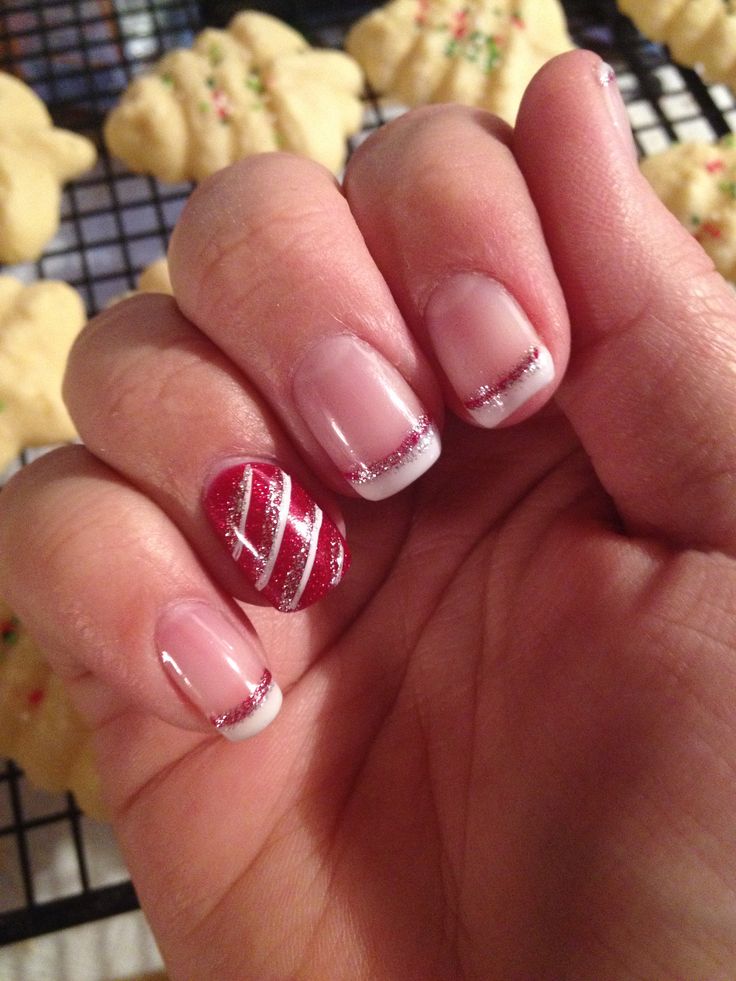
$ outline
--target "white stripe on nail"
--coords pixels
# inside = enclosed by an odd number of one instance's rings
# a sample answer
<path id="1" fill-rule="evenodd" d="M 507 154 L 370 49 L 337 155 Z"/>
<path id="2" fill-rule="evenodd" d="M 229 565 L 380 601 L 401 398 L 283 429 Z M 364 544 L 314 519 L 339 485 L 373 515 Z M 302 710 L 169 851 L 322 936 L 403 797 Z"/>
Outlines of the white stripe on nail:
<path id="1" fill-rule="evenodd" d="M 252 489 L 252 470 L 245 467 L 243 477 L 243 487 L 240 505 L 239 504 L 240 515 L 239 524 L 235 534 L 235 541 L 232 550 L 232 558 L 237 561 L 240 557 L 244 548 L 245 538 L 245 527 L 250 505 Z"/>
<path id="2" fill-rule="evenodd" d="M 313 509 L 313 518 L 310 533 L 309 551 L 300 582 L 296 592 L 292 600 L 289 605 L 289 610 L 292 611 L 296 609 L 299 603 L 310 578 L 314 566 L 317 550 L 318 539 L 322 523 L 322 517 L 323 513 L 321 509 L 315 505 Z"/>
<path id="3" fill-rule="evenodd" d="M 255 584 L 255 588 L 260 591 L 266 587 L 273 572 L 277 560 L 289 515 L 291 492 L 291 477 L 283 471 L 283 479 L 281 500 L 279 508 L 278 523 L 267 561 L 264 568 Z"/>

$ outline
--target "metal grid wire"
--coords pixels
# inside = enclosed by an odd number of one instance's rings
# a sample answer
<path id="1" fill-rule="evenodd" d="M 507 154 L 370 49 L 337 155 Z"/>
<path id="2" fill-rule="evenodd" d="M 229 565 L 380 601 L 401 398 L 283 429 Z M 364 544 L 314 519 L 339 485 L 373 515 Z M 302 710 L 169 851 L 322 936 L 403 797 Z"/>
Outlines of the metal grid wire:
<path id="1" fill-rule="evenodd" d="M 191 187 L 164 185 L 151 178 L 132 175 L 105 154 L 100 135 L 103 117 L 128 82 L 171 47 L 188 45 L 202 24 L 202 16 L 195 0 L 4 0 L 0 18 L 0 68 L 25 79 L 48 104 L 55 123 L 92 137 L 101 152 L 96 168 L 64 190 L 60 231 L 39 261 L 6 269 L 26 282 L 42 278 L 62 278 L 80 290 L 91 315 L 115 296 L 133 287 L 141 269 L 164 252 L 171 231 Z M 0 945 L 134 908 L 137 900 L 123 868 L 96 876 L 91 869 L 101 827 L 83 817 L 70 795 L 47 799 L 41 807 L 19 768 L 9 761 L 0 772 L 0 877 L 15 900 L 0 902 Z M 565 3 L 571 33 L 578 45 L 598 51 L 616 70 L 641 154 L 659 152 L 676 140 L 714 139 L 736 127 L 736 102 L 725 86 L 706 87 L 695 72 L 673 66 L 663 48 L 646 42 L 608 0 L 571 0 Z M 53 878 L 43 878 L 48 836 L 65 837 L 74 868 L 68 870 L 62 889 L 55 892 Z M 338 45 L 344 33 L 346 6 L 335 4 L 337 11 L 331 23 L 325 18 L 325 4 L 320 4 L 310 37 L 317 43 Z M 394 113 L 367 96 L 364 131 L 353 140 L 353 147 Z M 0 481 L 37 454 L 23 454 Z"/>

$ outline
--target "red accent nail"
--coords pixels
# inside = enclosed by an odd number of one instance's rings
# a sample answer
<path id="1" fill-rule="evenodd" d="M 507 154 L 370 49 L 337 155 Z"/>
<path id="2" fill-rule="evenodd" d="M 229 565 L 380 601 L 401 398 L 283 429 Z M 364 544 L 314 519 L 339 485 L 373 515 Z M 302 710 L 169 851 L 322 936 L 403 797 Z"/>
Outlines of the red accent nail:
<path id="1" fill-rule="evenodd" d="M 205 491 L 204 509 L 233 559 L 252 584 L 278 611 L 289 612 L 304 608 L 322 597 L 340 583 L 349 566 L 350 558 L 345 541 L 335 525 L 303 488 L 278 466 L 260 462 L 248 462 L 228 467 L 217 475 Z"/>

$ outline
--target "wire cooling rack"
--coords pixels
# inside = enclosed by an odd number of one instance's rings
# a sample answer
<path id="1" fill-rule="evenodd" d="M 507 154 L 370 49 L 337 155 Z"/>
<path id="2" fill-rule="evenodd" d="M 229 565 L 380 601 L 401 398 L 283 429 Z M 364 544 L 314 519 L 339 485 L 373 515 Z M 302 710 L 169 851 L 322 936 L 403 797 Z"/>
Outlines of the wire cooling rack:
<path id="1" fill-rule="evenodd" d="M 168 49 L 189 44 L 203 17 L 194 0 L 2 0 L 0 11 L 0 68 L 24 78 L 46 101 L 57 124 L 91 136 L 101 151 L 96 168 L 64 190 L 60 231 L 38 262 L 5 269 L 25 281 L 60 277 L 79 289 L 91 315 L 115 296 L 133 287 L 142 268 L 165 252 L 167 240 L 190 190 L 189 185 L 164 185 L 151 178 L 132 175 L 106 155 L 100 136 L 103 117 L 127 83 Z M 71 796 L 50 797 L 33 792 L 18 767 L 9 761 L 0 771 L 0 945 L 128 910 L 136 906 L 136 897 L 106 832 L 80 814 Z M 736 127 L 736 109 L 732 93 L 723 86 L 705 86 L 696 73 L 672 65 L 664 48 L 646 42 L 608 0 L 570 0 L 565 5 L 571 33 L 578 44 L 597 51 L 615 68 L 641 154 L 658 153 L 676 140 L 713 139 Z M 299 4 L 301 24 L 318 44 L 339 45 L 353 4 L 333 4 L 334 16 L 326 16 L 327 3 L 320 3 L 310 21 L 308 4 Z M 364 131 L 353 140 L 354 146 L 395 113 L 367 95 Z M 36 452 L 23 454 L 0 479 L 27 462 Z M 59 847 L 63 846 L 62 870 L 56 868 Z"/>

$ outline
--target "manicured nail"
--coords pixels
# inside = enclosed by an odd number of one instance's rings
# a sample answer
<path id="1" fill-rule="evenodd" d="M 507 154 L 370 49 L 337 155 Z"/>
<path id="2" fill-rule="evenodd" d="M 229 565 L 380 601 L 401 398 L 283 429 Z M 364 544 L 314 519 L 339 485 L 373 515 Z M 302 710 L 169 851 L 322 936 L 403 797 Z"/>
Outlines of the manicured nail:
<path id="1" fill-rule="evenodd" d="M 637 160 L 638 156 L 627 111 L 621 95 L 614 69 L 607 62 L 601 61 L 595 68 L 595 77 L 603 93 L 603 100 L 614 130 L 627 153 Z"/>
<path id="2" fill-rule="evenodd" d="M 370 500 L 380 500 L 398 492 L 422 475 L 439 458 L 440 438 L 435 425 L 401 374 L 371 346 L 352 335 L 336 335 L 323 340 L 311 349 L 297 367 L 294 379 L 294 395 L 297 406 L 308 427 L 349 484 L 362 496 Z"/>
<path id="3" fill-rule="evenodd" d="M 450 383 L 470 417 L 477 425 L 495 427 L 548 385 L 554 379 L 554 367 L 551 356 L 517 302 L 500 283 L 476 273 L 460 273 L 439 286 L 431 297 L 425 312 L 425 321 L 434 351 Z"/>
<path id="4" fill-rule="evenodd" d="M 277 465 L 251 461 L 228 466 L 216 475 L 205 491 L 204 508 L 216 531 L 226 546 L 232 558 L 256 589 L 277 609 L 283 612 L 300 610 L 315 602 L 339 584 L 348 569 L 350 560 L 346 543 L 336 526 L 300 485 Z"/>
<path id="5" fill-rule="evenodd" d="M 267 726 L 277 715 L 282 703 L 282 693 L 264 664 L 258 643 L 226 616 L 201 601 L 183 601 L 166 609 L 159 619 L 156 630 L 156 643 L 165 671 L 193 705 L 201 711 L 221 734 L 232 741 L 240 741 L 255 735 Z"/>

